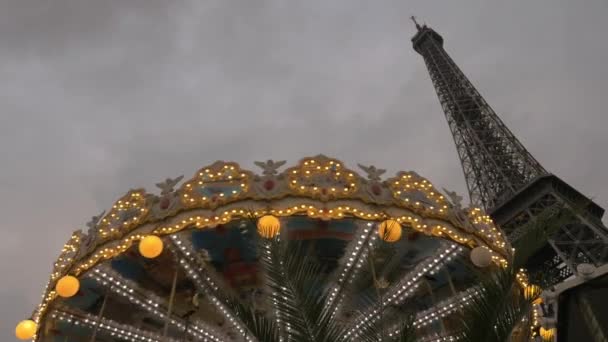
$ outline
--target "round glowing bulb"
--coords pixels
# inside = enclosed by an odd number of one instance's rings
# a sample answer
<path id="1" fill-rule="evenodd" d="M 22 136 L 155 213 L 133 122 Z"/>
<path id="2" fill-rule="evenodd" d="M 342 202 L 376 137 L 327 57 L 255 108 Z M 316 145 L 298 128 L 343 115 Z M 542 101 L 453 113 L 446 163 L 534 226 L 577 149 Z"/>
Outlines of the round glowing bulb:
<path id="1" fill-rule="evenodd" d="M 382 221 L 378 229 L 378 233 L 381 239 L 387 242 L 396 242 L 401 238 L 402 232 L 401 224 L 394 220 L 388 220 Z"/>
<path id="2" fill-rule="evenodd" d="M 140 254 L 146 258 L 152 259 L 158 257 L 163 251 L 163 242 L 158 236 L 150 235 L 142 239 L 139 244 L 139 250 Z"/>
<path id="3" fill-rule="evenodd" d="M 272 215 L 266 215 L 258 219 L 257 228 L 258 232 L 262 237 L 267 238 L 273 238 L 279 233 L 280 229 L 280 222 L 278 218 Z"/>
<path id="4" fill-rule="evenodd" d="M 19 322 L 15 329 L 15 336 L 20 340 L 27 340 L 32 339 L 36 332 L 37 328 L 37 326 L 35 322 L 31 320 L 24 320 L 20 322 Z"/>
<path id="5" fill-rule="evenodd" d="M 470 256 L 471 262 L 476 266 L 482 268 L 488 267 L 491 264 L 492 260 L 492 256 L 488 249 L 483 247 L 476 247 L 471 251 Z"/>
<path id="6" fill-rule="evenodd" d="M 61 278 L 56 284 L 55 289 L 58 295 L 64 298 L 69 298 L 77 294 L 79 290 L 80 286 L 80 282 L 76 277 L 67 275 Z"/>

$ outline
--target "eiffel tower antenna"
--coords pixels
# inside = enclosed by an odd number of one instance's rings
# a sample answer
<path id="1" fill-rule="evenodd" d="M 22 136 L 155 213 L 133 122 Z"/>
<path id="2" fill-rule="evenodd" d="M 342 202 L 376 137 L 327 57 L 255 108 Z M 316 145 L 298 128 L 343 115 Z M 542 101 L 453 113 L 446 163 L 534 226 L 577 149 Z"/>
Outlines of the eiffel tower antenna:
<path id="1" fill-rule="evenodd" d="M 415 16 L 411 16 L 410 19 L 414 22 L 417 29 L 419 32 L 421 29 L 421 27 L 416 20 L 416 17 Z"/>
<path id="2" fill-rule="evenodd" d="M 511 241 L 516 241 L 522 234 L 526 224 L 547 210 L 551 213 L 569 211 L 585 203 L 585 212 L 575 211 L 576 218 L 561 227 L 549 240 L 547 245 L 532 258 L 528 267 L 532 273 L 550 275 L 550 280 L 544 286 L 552 285 L 578 273 L 578 265 L 591 264 L 598 266 L 608 263 L 608 230 L 602 223 L 603 209 L 562 180 L 546 171 L 506 126 L 444 49 L 442 36 L 425 25 L 421 28 L 417 25 L 418 31 L 412 39 L 413 49 L 423 57 L 455 142 L 471 201 L 474 205 L 485 208 L 495 221 L 505 232 Z"/>

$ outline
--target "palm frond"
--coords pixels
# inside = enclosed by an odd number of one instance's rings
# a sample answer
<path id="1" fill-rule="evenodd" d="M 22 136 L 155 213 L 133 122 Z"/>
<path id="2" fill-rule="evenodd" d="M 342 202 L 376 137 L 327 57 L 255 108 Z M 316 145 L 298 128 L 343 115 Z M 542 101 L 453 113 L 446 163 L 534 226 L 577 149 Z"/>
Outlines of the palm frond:
<path id="1" fill-rule="evenodd" d="M 542 212 L 522 227 L 524 231 L 522 236 L 513 244 L 515 251 L 512 263 L 507 268 L 497 270 L 489 275 L 480 276 L 480 294 L 473 298 L 469 306 L 462 311 L 459 321 L 462 327 L 458 335 L 460 341 L 467 342 L 472 341 L 503 342 L 509 340 L 516 328 L 530 318 L 532 306 L 531 299 L 526 299 L 520 289 L 516 276 L 519 269 L 525 266 L 528 261 L 533 255 L 547 244 L 548 239 L 565 224 L 571 222 L 577 214 L 583 212 L 588 203 L 578 203 L 570 208 L 558 207 L 550 208 Z M 524 335 L 529 333 L 528 329 L 522 329 L 521 333 Z"/>
<path id="2" fill-rule="evenodd" d="M 393 339 L 394 342 L 415 342 L 417 338 L 416 334 L 416 330 L 414 324 L 415 319 L 415 315 L 409 314 L 404 317 L 406 318 L 401 318 L 402 320 L 399 326 L 399 333 Z"/>
<path id="3" fill-rule="evenodd" d="M 263 342 L 276 342 L 280 341 L 279 331 L 276 322 L 263 313 L 255 310 L 254 308 L 246 306 L 236 299 L 229 299 L 225 301 L 228 307 L 232 310 L 233 314 L 239 318 L 256 340 Z"/>
<path id="4" fill-rule="evenodd" d="M 516 326 L 530 313 L 531 301 L 524 298 L 522 294 L 516 279 L 516 272 L 511 266 L 506 269 L 500 269 L 489 275 L 480 279 L 479 288 L 480 292 L 478 296 L 472 298 L 470 303 L 463 311 L 459 320 L 461 327 L 459 341 L 468 342 L 478 341 L 497 342 L 506 342 Z"/>
<path id="5" fill-rule="evenodd" d="M 329 341 L 336 341 L 341 331 L 338 322 L 327 315 L 323 307 L 327 297 L 321 275 L 324 271 L 322 266 L 316 260 L 305 253 L 301 243 L 289 243 L 278 239 L 263 241 L 265 256 L 261 259 L 267 274 L 268 284 L 273 292 L 272 299 L 276 310 L 280 316 L 280 321 L 285 323 L 281 324 L 292 340 L 316 342 Z"/>
<path id="6" fill-rule="evenodd" d="M 357 341 L 366 342 L 412 342 L 417 341 L 416 327 L 413 325 L 416 317 L 415 313 L 406 311 L 399 307 L 390 306 L 385 308 L 383 316 L 381 319 L 365 324 L 358 330 Z M 378 302 L 376 301 L 370 304 L 378 307 Z"/>

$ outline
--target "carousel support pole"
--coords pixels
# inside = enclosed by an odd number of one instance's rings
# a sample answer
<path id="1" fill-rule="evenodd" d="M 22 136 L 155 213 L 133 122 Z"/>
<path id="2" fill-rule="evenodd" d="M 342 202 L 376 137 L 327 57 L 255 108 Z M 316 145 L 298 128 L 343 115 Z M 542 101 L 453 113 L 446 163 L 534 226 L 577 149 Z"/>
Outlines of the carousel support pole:
<path id="1" fill-rule="evenodd" d="M 424 279 L 424 283 L 425 283 L 428 289 L 433 305 L 436 305 L 437 302 L 435 297 L 434 292 L 431 285 L 430 284 L 427 279 Z M 440 318 L 438 321 L 439 323 L 443 334 L 446 334 L 447 332 L 445 326 L 443 322 L 443 319 Z"/>
<path id="2" fill-rule="evenodd" d="M 190 318 L 195 312 L 196 314 L 196 310 L 191 310 L 185 314 L 182 318 L 186 319 L 185 320 L 185 326 L 184 333 L 182 341 L 185 342 L 188 340 L 188 331 L 190 324 Z"/>
<path id="3" fill-rule="evenodd" d="M 383 300 L 382 296 L 381 285 L 377 277 L 377 273 L 376 272 L 374 263 L 375 257 L 372 249 L 370 247 L 369 253 L 370 257 L 369 259 L 370 263 L 370 267 L 374 285 L 377 295 L 379 299 L 380 310 L 379 314 L 380 318 L 380 334 L 379 332 L 380 341 L 384 341 L 384 333 L 385 333 L 384 329 L 383 310 L 384 312 Z"/>
<path id="4" fill-rule="evenodd" d="M 90 342 L 94 342 L 96 341 L 96 337 L 99 325 L 101 324 L 101 320 L 103 315 L 105 311 L 106 306 L 108 297 L 108 293 L 105 293 L 101 308 L 99 313 L 96 324 L 97 323 L 94 327 L 92 336 L 91 337 Z"/>
<path id="5" fill-rule="evenodd" d="M 457 293 L 451 277 L 450 273 L 446 268 L 444 271 L 446 274 L 447 279 L 453 296 L 455 296 Z"/>
<path id="6" fill-rule="evenodd" d="M 68 338 L 70 337 L 69 333 L 66 332 L 66 335 L 64 339 L 64 342 L 68 342 Z M 74 326 L 75 322 L 76 321 L 72 321 L 71 326 L 72 327 Z"/>
<path id="7" fill-rule="evenodd" d="M 167 336 L 168 329 L 171 317 L 175 296 L 177 281 L 178 272 L 178 268 L 176 268 L 174 274 L 170 296 L 169 301 L 167 313 L 167 317 L 166 318 L 162 336 L 165 337 Z"/>

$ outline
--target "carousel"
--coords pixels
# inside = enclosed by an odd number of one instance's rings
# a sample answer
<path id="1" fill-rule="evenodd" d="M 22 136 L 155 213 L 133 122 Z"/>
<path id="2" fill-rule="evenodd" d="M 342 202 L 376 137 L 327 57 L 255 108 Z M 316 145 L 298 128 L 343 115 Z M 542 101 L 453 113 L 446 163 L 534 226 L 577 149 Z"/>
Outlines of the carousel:
<path id="1" fill-rule="evenodd" d="M 477 294 L 475 270 L 490 271 L 510 263 L 511 248 L 504 235 L 480 209 L 462 207 L 460 196 L 444 189 L 441 193 L 426 179 L 411 171 L 397 173 L 393 178 L 384 178 L 385 169 L 360 165 L 361 174 L 348 168 L 341 161 L 320 155 L 303 159 L 293 167 L 285 167 L 285 161 L 256 162 L 260 172 L 245 170 L 235 163 L 219 161 L 201 169 L 191 178 L 182 182 L 182 176 L 158 183 L 159 194 L 151 194 L 142 189 L 130 190 L 107 211 L 92 218 L 85 234 L 80 230 L 73 233 L 56 262 L 40 303 L 32 315 L 16 327 L 18 339 L 44 342 L 135 341 L 141 342 L 202 341 L 260 341 L 236 308 L 245 308 L 275 323 L 280 328 L 282 340 L 289 341 L 290 323 L 281 317 L 276 309 L 289 290 L 272 285 L 269 269 L 283 268 L 283 261 L 263 248 L 272 242 L 298 243 L 299 250 L 322 265 L 312 287 L 324 299 L 324 311 L 347 328 L 341 338 L 345 341 L 356 341 L 364 326 L 382 319 L 388 336 L 399 333 L 399 323 L 390 312 L 411 312 L 419 341 L 448 341 L 455 324 L 453 314 Z"/>

